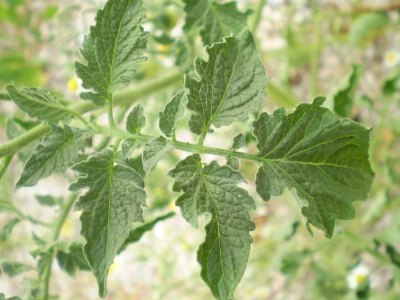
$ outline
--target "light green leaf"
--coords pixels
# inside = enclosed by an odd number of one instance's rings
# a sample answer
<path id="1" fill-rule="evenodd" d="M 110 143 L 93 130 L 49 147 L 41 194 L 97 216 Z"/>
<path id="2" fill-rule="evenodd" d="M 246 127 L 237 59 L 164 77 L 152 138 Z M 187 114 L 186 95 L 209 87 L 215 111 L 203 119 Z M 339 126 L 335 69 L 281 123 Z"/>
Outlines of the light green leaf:
<path id="1" fill-rule="evenodd" d="M 254 134 L 258 141 L 259 160 L 263 165 L 258 172 L 256 180 L 257 191 L 264 200 L 269 200 L 271 195 L 277 196 L 281 194 L 286 187 L 295 190 L 301 201 L 302 213 L 307 219 L 307 225 L 311 224 L 324 231 L 327 237 L 331 237 L 333 232 L 336 219 L 350 219 L 354 217 L 354 209 L 351 203 L 357 200 L 365 200 L 371 187 L 373 176 L 368 159 L 369 131 L 361 125 L 350 120 L 341 118 L 321 106 L 325 98 L 317 97 L 312 104 L 300 104 L 293 113 L 286 115 L 284 109 L 279 109 L 271 116 L 264 112 L 254 124 Z"/>
<path id="2" fill-rule="evenodd" d="M 145 143 L 144 141 L 133 138 L 129 138 L 124 140 L 121 146 L 122 157 L 125 158 L 127 158 L 130 154 L 131 156 L 132 151 L 144 145 Z"/>
<path id="3" fill-rule="evenodd" d="M 35 147 L 30 157 L 26 163 L 22 174 L 17 184 L 17 188 L 32 186 L 36 185 L 39 180 L 48 176 L 54 173 L 63 173 L 67 168 L 79 161 L 79 151 L 83 149 L 84 143 L 85 132 L 81 130 L 75 130 L 66 125 L 62 128 L 58 127 L 53 127 L 53 132 L 43 139 L 42 142 Z"/>
<path id="4" fill-rule="evenodd" d="M 86 194 L 80 197 L 75 209 L 83 211 L 80 218 L 82 225 L 81 233 L 86 240 L 84 251 L 85 256 L 98 282 L 100 296 L 104 297 L 107 293 L 106 282 L 108 270 L 118 252 L 128 237 L 133 222 L 143 222 L 142 209 L 146 205 L 143 179 L 135 170 L 127 166 L 116 163 L 117 157 L 111 150 L 106 149 L 101 152 L 92 154 L 86 161 L 81 162 L 72 168 L 81 174 L 76 183 L 69 187 L 74 191 L 84 188 L 89 188 Z"/>
<path id="5" fill-rule="evenodd" d="M 258 56 L 252 35 L 248 30 L 244 30 L 236 37 L 231 36 L 226 38 L 223 42 L 215 43 L 210 47 L 205 48 L 209 55 L 207 62 L 199 58 L 196 59 L 195 66 L 196 71 L 200 77 L 200 81 L 190 76 L 186 76 L 185 81 L 185 85 L 188 90 L 188 108 L 194 112 L 189 122 L 190 128 L 194 133 L 199 134 L 206 132 L 211 125 L 219 127 L 228 125 L 235 121 L 247 121 L 249 113 L 258 112 L 261 108 L 265 95 L 265 87 L 266 81 L 264 72 L 264 68 Z"/>
<path id="6" fill-rule="evenodd" d="M 170 140 L 165 139 L 165 138 L 161 136 L 157 138 L 154 138 L 147 142 L 144 146 L 142 157 L 143 165 L 144 171 L 145 169 L 146 174 L 150 174 L 150 173 L 159 161 L 168 153 L 172 151 L 174 147 Z"/>
<path id="7" fill-rule="evenodd" d="M 339 116 L 344 117 L 351 117 L 351 111 L 354 101 L 354 97 L 356 92 L 357 86 L 361 73 L 361 65 L 353 65 L 351 73 L 347 77 L 340 88 L 337 90 L 333 96 L 334 106 L 334 110 Z"/>
<path id="8" fill-rule="evenodd" d="M 3 242 L 7 240 L 11 234 L 13 229 L 21 220 L 18 218 L 14 218 L 5 225 L 4 226 L 0 232 L 0 242 Z"/>
<path id="9" fill-rule="evenodd" d="M 190 31 L 194 29 L 201 28 L 200 32 L 204 45 L 210 45 L 214 42 L 221 41 L 223 37 L 233 34 L 240 33 L 246 25 L 247 19 L 249 12 L 245 12 L 243 13 L 238 11 L 235 2 L 230 2 L 222 4 L 219 4 L 211 0 L 185 0 L 186 22 L 184 28 L 186 31 Z"/>
<path id="10" fill-rule="evenodd" d="M 98 11 L 96 17 L 96 24 L 90 28 L 90 33 L 85 38 L 81 53 L 85 63 L 76 62 L 76 72 L 78 77 L 82 79 L 82 86 L 91 91 L 80 94 L 82 99 L 92 101 L 96 105 L 102 106 L 106 103 L 112 101 L 112 93 L 121 88 L 126 86 L 132 81 L 137 63 L 145 60 L 143 54 L 145 50 L 148 37 L 148 33 L 143 31 L 141 25 L 145 20 L 145 11 L 141 0 L 122 0 L 118 1 L 107 1 L 103 9 Z"/>
<path id="11" fill-rule="evenodd" d="M 22 273 L 33 269 L 29 266 L 28 265 L 17 262 L 4 262 L 2 265 L 2 269 L 4 273 L 11 277 L 14 277 Z"/>
<path id="12" fill-rule="evenodd" d="M 127 119 L 126 126 L 127 131 L 131 133 L 135 134 L 139 133 L 146 123 L 146 119 L 144 115 L 144 111 L 142 106 L 140 105 L 136 105 L 129 114 Z"/>
<path id="13" fill-rule="evenodd" d="M 131 230 L 128 237 L 123 245 L 119 251 L 119 253 L 125 251 L 126 247 L 133 243 L 135 243 L 140 240 L 145 233 L 152 230 L 158 222 L 166 220 L 174 216 L 176 214 L 172 212 L 171 212 L 164 215 L 158 217 L 153 220 L 135 228 L 135 229 Z"/>
<path id="14" fill-rule="evenodd" d="M 165 107 L 163 111 L 159 115 L 159 127 L 164 134 L 168 137 L 172 137 L 174 135 L 176 126 L 179 120 L 183 117 L 187 103 L 187 97 L 185 91 L 181 91 L 175 95 L 172 99 Z"/>
<path id="15" fill-rule="evenodd" d="M 41 88 L 22 88 L 18 89 L 11 85 L 7 86 L 8 93 L 12 100 L 16 103 L 19 108 L 30 116 L 38 119 L 44 121 L 55 123 L 61 120 L 65 120 L 70 118 L 75 113 L 69 109 L 65 106 L 60 103 L 59 99 L 58 99 L 48 91 Z"/>
<path id="16" fill-rule="evenodd" d="M 68 247 L 68 252 L 62 251 L 57 251 L 56 258 L 61 269 L 63 270 L 73 278 L 77 270 L 89 271 L 90 269 L 89 265 L 84 255 L 83 250 L 83 244 L 73 243 Z"/>
<path id="17" fill-rule="evenodd" d="M 369 37 L 380 32 L 384 27 L 390 24 L 390 20 L 386 12 L 380 12 L 379 11 L 375 12 L 367 13 L 359 15 L 352 23 L 349 33 L 349 40 L 354 44 L 358 44 L 358 43 L 367 41 Z"/>
<path id="18" fill-rule="evenodd" d="M 232 299 L 234 290 L 242 277 L 247 263 L 250 247 L 252 240 L 249 234 L 255 227 L 251 220 L 249 211 L 256 208 L 254 202 L 245 190 L 236 186 L 244 180 L 240 173 L 227 166 L 219 166 L 215 161 L 203 168 L 199 155 L 195 154 L 183 160 L 169 173 L 175 180 L 173 187 L 174 191 L 184 191 L 183 195 L 178 198 L 176 203 L 181 209 L 183 216 L 192 224 L 197 226 L 197 218 L 204 213 L 211 213 L 211 221 L 205 226 L 206 238 L 198 251 L 198 260 L 201 266 L 201 276 L 208 285 L 216 298 L 221 299 Z"/>
<path id="19" fill-rule="evenodd" d="M 0 300 L 21 300 L 21 298 L 14 296 L 15 297 L 6 298 L 5 294 L 4 293 L 0 293 Z"/>

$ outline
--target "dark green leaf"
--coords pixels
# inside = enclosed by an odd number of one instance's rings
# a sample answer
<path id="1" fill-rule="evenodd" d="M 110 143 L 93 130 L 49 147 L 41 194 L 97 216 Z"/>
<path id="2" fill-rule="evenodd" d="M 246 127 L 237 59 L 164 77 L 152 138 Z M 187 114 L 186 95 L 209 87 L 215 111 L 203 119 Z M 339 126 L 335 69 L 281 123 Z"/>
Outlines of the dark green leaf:
<path id="1" fill-rule="evenodd" d="M 361 65 L 353 65 L 351 73 L 347 77 L 340 88 L 336 92 L 333 96 L 334 106 L 334 110 L 339 116 L 344 117 L 351 117 L 351 111 L 353 104 L 358 82 L 360 77 L 361 71 Z"/>
<path id="2" fill-rule="evenodd" d="M 56 258 L 61 269 L 71 276 L 74 277 L 76 271 L 78 270 L 89 271 L 90 269 L 89 265 L 84 255 L 83 250 L 83 244 L 73 243 L 68 248 L 68 252 L 62 251 L 57 251 Z"/>
<path id="3" fill-rule="evenodd" d="M 56 197 L 49 195 L 35 195 L 36 200 L 42 205 L 47 206 L 54 206 L 62 204 L 63 200 L 61 197 Z"/>
<path id="4" fill-rule="evenodd" d="M 241 134 L 239 134 L 234 137 L 233 144 L 231 148 L 234 150 L 236 150 L 245 146 L 246 144 L 246 139 L 245 135 Z"/>
<path id="5" fill-rule="evenodd" d="M 120 0 L 118 1 L 107 1 L 104 8 L 98 11 L 96 17 L 96 25 L 90 28 L 90 34 L 86 36 L 81 51 L 82 56 L 85 61 L 84 63 L 76 62 L 76 73 L 82 80 L 83 87 L 91 91 L 80 94 L 82 99 L 93 101 L 94 104 L 101 106 L 108 102 L 112 101 L 112 93 L 126 86 L 131 82 L 136 71 L 136 67 L 137 63 L 145 60 L 143 54 L 145 50 L 148 37 L 148 33 L 144 32 L 141 25 L 145 20 L 145 11 L 141 0 Z"/>
<path id="6" fill-rule="evenodd" d="M 33 269 L 29 266 L 18 262 L 4 262 L 2 265 L 2 269 L 4 272 L 6 274 L 11 277 L 13 277 L 19 275 L 19 274 Z"/>
<path id="7" fill-rule="evenodd" d="M 254 124 L 254 133 L 258 141 L 259 159 L 264 165 L 258 171 L 256 182 L 257 191 L 264 200 L 268 200 L 271 195 L 279 196 L 285 188 L 293 189 L 301 200 L 302 214 L 307 218 L 307 222 L 324 231 L 327 237 L 331 237 L 333 232 L 336 219 L 350 219 L 354 217 L 354 209 L 351 203 L 357 200 L 365 200 L 371 187 L 373 177 L 368 158 L 369 136 L 370 131 L 359 124 L 347 119 L 343 119 L 334 114 L 327 109 L 319 106 L 323 103 L 324 98 L 316 98 L 312 104 L 302 104 L 297 107 L 294 112 L 286 116 L 284 109 L 279 109 L 271 116 L 264 112 Z"/>
<path id="8" fill-rule="evenodd" d="M 252 35 L 249 31 L 245 30 L 236 37 L 232 36 L 225 38 L 223 42 L 216 43 L 206 49 L 209 55 L 207 62 L 199 58 L 196 59 L 195 66 L 196 71 L 200 77 L 200 81 L 193 77 L 187 76 L 185 80 L 185 85 L 188 90 L 188 108 L 194 112 L 189 122 L 190 128 L 194 133 L 199 134 L 206 132 L 211 125 L 218 127 L 229 125 L 235 121 L 244 121 L 248 119 L 248 113 L 259 112 L 265 96 L 265 87 L 266 81 L 264 72 L 264 68 L 257 53 Z"/>
<path id="9" fill-rule="evenodd" d="M 84 251 L 85 256 L 98 282 L 100 296 L 104 297 L 107 291 L 106 282 L 108 270 L 120 248 L 128 237 L 133 222 L 143 222 L 142 207 L 146 206 L 144 184 L 141 176 L 133 169 L 125 165 L 115 163 L 117 157 L 111 150 L 106 149 L 101 152 L 92 154 L 86 161 L 81 162 L 72 168 L 81 174 L 76 183 L 71 185 L 70 189 L 75 191 L 84 188 L 89 188 L 86 194 L 80 197 L 75 209 L 83 211 L 80 218 L 82 225 L 81 233 L 86 240 Z"/>
<path id="10" fill-rule="evenodd" d="M 17 188 L 32 186 L 36 185 L 39 180 L 48 176 L 54 173 L 63 173 L 69 167 L 79 161 L 79 151 L 83 149 L 84 143 L 85 131 L 73 129 L 66 125 L 64 128 L 57 127 L 53 127 L 53 132 L 43 139 L 41 143 L 36 146 L 27 162 L 26 163 L 22 174 L 17 184 Z"/>
<path id="11" fill-rule="evenodd" d="M 254 201 L 245 190 L 236 186 L 244 180 L 240 173 L 227 166 L 219 166 L 215 161 L 203 168 L 199 155 L 195 154 L 178 163 L 176 167 L 169 173 L 175 180 L 173 187 L 174 191 L 184 191 L 183 195 L 178 198 L 176 203 L 181 209 L 183 216 L 192 224 L 196 226 L 198 217 L 205 213 L 211 214 L 211 221 L 205 226 L 206 238 L 198 251 L 198 260 L 201 266 L 201 276 L 208 285 L 216 298 L 221 299 L 232 299 L 234 290 L 243 275 L 247 262 L 252 239 L 248 233 L 256 228 L 251 220 L 249 211 L 255 209 Z"/>
<path id="12" fill-rule="evenodd" d="M 119 253 L 125 250 L 127 246 L 140 240 L 145 233 L 152 230 L 158 222 L 163 221 L 172 217 L 176 214 L 172 212 L 166 214 L 156 218 L 155 219 L 140 226 L 130 231 L 129 235 L 125 242 L 119 251 Z"/>

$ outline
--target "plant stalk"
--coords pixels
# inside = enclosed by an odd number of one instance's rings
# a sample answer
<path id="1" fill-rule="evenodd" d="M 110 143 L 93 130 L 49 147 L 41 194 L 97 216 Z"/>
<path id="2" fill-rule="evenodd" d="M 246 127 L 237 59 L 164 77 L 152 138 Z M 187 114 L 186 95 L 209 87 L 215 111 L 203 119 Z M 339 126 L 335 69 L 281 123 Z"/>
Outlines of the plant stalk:
<path id="1" fill-rule="evenodd" d="M 155 79 L 147 81 L 134 87 L 127 88 L 115 93 L 114 100 L 114 105 L 122 105 L 120 106 L 128 105 L 137 100 L 176 83 L 181 79 L 181 69 L 175 69 Z M 40 124 L 21 135 L 11 140 L 0 146 L 0 157 L 8 156 L 14 154 L 28 144 L 50 132 L 50 126 L 46 124 Z M 76 106 L 74 110 L 79 114 L 85 113 L 101 108 L 96 106 L 90 102 L 86 102 Z"/>
<path id="2" fill-rule="evenodd" d="M 60 214 L 54 225 L 54 228 L 51 237 L 51 243 L 53 243 L 57 241 L 63 225 L 64 224 L 73 205 L 77 196 L 77 193 L 71 193 L 61 210 Z M 43 297 L 44 295 L 44 300 L 48 300 L 49 298 L 49 292 L 51 273 L 52 264 L 54 256 L 54 252 L 49 259 L 49 261 L 47 267 L 45 271 L 44 288 Z"/>

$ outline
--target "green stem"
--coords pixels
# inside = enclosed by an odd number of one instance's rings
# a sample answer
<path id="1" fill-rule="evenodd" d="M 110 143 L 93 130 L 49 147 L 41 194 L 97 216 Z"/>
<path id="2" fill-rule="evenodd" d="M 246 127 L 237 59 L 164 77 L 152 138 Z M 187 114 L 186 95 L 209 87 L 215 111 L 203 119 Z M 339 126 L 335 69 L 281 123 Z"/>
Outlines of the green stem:
<path id="1" fill-rule="evenodd" d="M 175 69 L 155 79 L 145 82 L 134 87 L 135 88 L 130 87 L 115 93 L 114 100 L 114 105 L 127 105 L 141 98 L 149 95 L 161 89 L 172 85 L 178 82 L 181 78 L 181 73 L 180 69 Z M 0 146 L 0 157 L 11 155 L 17 152 L 28 144 L 50 132 L 50 126 L 46 124 L 41 124 L 27 131 L 23 134 L 15 138 Z M 88 102 L 78 105 L 74 110 L 79 114 L 81 114 L 95 110 L 100 108 Z"/>
<path id="2" fill-rule="evenodd" d="M 51 243 L 53 243 L 57 241 L 63 225 L 64 224 L 73 205 L 77 196 L 77 193 L 71 193 L 61 210 L 60 214 L 54 225 L 54 228 L 51 237 Z M 49 298 L 49 292 L 51 273 L 52 262 L 53 260 L 54 254 L 52 254 L 50 258 L 46 269 L 44 275 L 45 273 L 44 286 L 44 300 L 48 300 Z"/>
<path id="3" fill-rule="evenodd" d="M 6 171 L 12 159 L 13 155 L 9 155 L 9 156 L 4 157 L 0 164 L 0 180 Z"/>
<path id="4" fill-rule="evenodd" d="M 112 100 L 111 100 L 108 105 L 108 119 L 110 128 L 116 128 L 113 115 L 113 105 Z"/>
<path id="5" fill-rule="evenodd" d="M 261 19 L 262 11 L 262 10 L 265 5 L 267 1 L 265 0 L 259 0 L 257 4 L 256 8 L 254 12 L 253 17 L 249 26 L 250 31 L 251 31 L 254 35 L 256 31 L 259 23 Z"/>
<path id="6" fill-rule="evenodd" d="M 233 156 L 243 160 L 249 160 L 249 161 L 265 163 L 277 161 L 282 161 L 279 159 L 267 159 L 256 155 L 238 151 L 230 150 L 219 148 L 209 147 L 197 144 L 192 144 L 184 142 L 171 140 L 171 143 L 174 145 L 175 149 L 193 153 L 208 154 L 227 157 L 228 156 Z M 122 139 L 130 138 L 134 138 L 141 141 L 146 142 L 155 137 L 143 134 L 132 134 L 126 131 L 121 130 L 116 128 L 112 129 L 104 126 L 94 126 L 92 129 L 93 133 L 98 134 L 109 136 L 118 137 Z"/>

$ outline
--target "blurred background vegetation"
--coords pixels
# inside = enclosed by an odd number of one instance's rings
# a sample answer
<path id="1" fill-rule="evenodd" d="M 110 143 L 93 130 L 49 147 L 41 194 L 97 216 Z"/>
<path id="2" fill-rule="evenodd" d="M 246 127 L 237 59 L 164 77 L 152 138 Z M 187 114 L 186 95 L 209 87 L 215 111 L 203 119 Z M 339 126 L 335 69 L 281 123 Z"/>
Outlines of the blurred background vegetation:
<path id="1" fill-rule="evenodd" d="M 252 217 L 258 228 L 252 233 L 254 240 L 246 273 L 236 292 L 237 299 L 261 300 L 272 299 L 400 299 L 400 12 L 400 2 L 395 0 L 266 0 L 262 1 L 240 0 L 237 5 L 241 11 L 252 10 L 249 20 L 269 79 L 263 111 L 271 112 L 282 106 L 289 110 L 299 103 L 320 95 L 329 96 L 326 105 L 342 116 L 351 118 L 372 128 L 370 153 L 375 179 L 368 201 L 355 203 L 357 212 L 355 220 L 338 222 L 333 239 L 327 241 L 318 230 L 312 236 L 307 232 L 294 196 L 289 192 L 264 204 L 256 194 L 253 184 L 256 167 L 248 162 L 240 165 L 241 170 L 249 180 L 249 188 L 259 206 Z M 97 10 L 104 2 L 97 0 L 78 1 L 74 0 L 0 0 L 0 91 L 11 81 L 20 86 L 44 86 L 71 101 L 79 102 L 80 85 L 74 74 L 74 61 L 79 59 L 79 48 Z M 146 221 L 170 211 L 176 211 L 177 215 L 160 223 L 141 240 L 118 257 L 110 270 L 108 299 L 191 300 L 213 299 L 200 278 L 195 252 L 204 235 L 186 223 L 173 203 L 178 194 L 171 192 L 171 180 L 165 174 L 185 153 L 176 152 L 160 165 L 146 181 L 149 208 L 146 212 Z M 45 223 L 51 222 L 57 214 L 57 205 L 50 206 L 68 195 L 68 180 L 76 175 L 72 173 L 50 177 L 33 188 L 25 188 L 14 192 L 15 183 L 32 148 L 28 146 L 15 157 L 0 184 L 0 291 L 9 296 L 16 295 L 26 299 L 30 289 L 34 289 L 36 276 L 33 256 L 35 248 L 49 233 Z M 148 22 L 144 27 L 151 33 L 147 51 L 148 59 L 138 70 L 136 82 L 151 80 L 179 66 L 186 70 L 195 56 L 205 54 L 199 39 L 181 34 L 185 16 L 181 0 L 146 0 Z M 74 279 L 65 273 L 54 263 L 50 291 L 61 299 L 98 299 L 95 278 L 87 272 L 77 272 Z M 34 123 L 8 101 L 0 101 L 0 144 L 32 127 Z M 158 113 L 182 85 L 183 78 L 139 101 L 144 105 L 148 121 L 145 132 L 157 133 Z M 206 144 L 230 148 L 232 136 L 251 131 L 249 122 L 220 129 L 207 137 Z M 79 240 L 79 215 L 74 211 L 61 230 L 61 241 Z M 178 139 L 189 141 L 193 138 L 182 122 L 177 135 Z M 92 113 L 102 121 L 104 111 Z M 119 119 L 123 120 L 126 106 L 119 111 Z M 250 142 L 247 151 L 255 151 L 255 144 Z M 36 195 L 52 195 L 46 201 Z"/>

